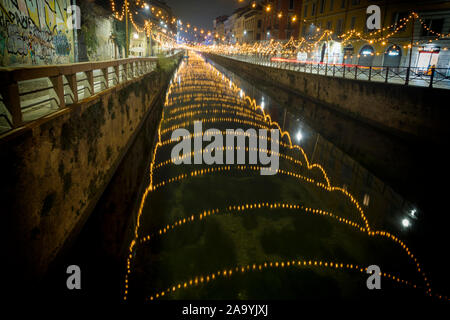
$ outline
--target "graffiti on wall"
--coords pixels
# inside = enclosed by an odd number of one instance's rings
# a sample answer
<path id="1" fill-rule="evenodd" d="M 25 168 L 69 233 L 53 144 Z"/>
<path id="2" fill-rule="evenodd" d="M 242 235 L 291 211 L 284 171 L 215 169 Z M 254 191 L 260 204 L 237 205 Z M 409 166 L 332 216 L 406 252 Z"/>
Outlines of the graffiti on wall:
<path id="1" fill-rule="evenodd" d="M 68 17 L 67 8 L 70 7 L 70 0 L 0 0 L 0 62 L 2 66 L 21 64 L 43 64 L 66 63 L 73 61 L 72 42 L 73 44 L 73 34 L 68 22 L 71 17 Z"/>

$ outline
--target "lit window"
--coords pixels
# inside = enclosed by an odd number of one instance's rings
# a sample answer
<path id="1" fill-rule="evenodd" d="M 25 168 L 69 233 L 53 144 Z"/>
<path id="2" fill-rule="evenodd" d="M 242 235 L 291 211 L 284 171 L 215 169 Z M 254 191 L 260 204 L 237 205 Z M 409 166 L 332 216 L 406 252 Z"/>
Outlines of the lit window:
<path id="1" fill-rule="evenodd" d="M 367 207 L 369 206 L 370 198 L 371 197 L 367 194 L 365 194 L 364 197 L 363 204 Z"/>

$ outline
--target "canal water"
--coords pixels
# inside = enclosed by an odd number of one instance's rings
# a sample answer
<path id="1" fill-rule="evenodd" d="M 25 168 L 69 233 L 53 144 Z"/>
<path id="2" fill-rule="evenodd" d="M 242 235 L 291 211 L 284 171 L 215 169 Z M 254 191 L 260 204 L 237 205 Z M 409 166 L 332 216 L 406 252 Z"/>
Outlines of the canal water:
<path id="1" fill-rule="evenodd" d="M 72 248 L 53 270 L 51 291 L 54 298 L 116 301 L 125 298 L 138 301 L 161 298 L 175 299 L 394 299 L 401 295 L 403 299 L 423 299 L 422 289 L 407 290 L 386 279 L 381 294 L 366 289 L 366 272 L 358 274 L 321 269 L 327 262 L 344 261 L 334 268 L 348 269 L 380 262 L 390 272 L 420 285 L 423 277 L 416 272 L 410 258 L 393 240 L 366 236 L 357 229 L 352 232 L 353 220 L 361 224 L 359 212 L 343 193 L 328 195 L 293 174 L 322 183 L 321 176 L 280 159 L 280 167 L 287 175 L 263 176 L 240 169 L 235 172 L 224 166 L 176 166 L 170 163 L 170 143 L 166 144 L 172 130 L 183 126 L 193 131 L 192 125 L 185 122 L 200 116 L 205 122 L 203 130 L 210 128 L 227 129 L 232 125 L 244 128 L 250 112 L 239 98 L 248 96 L 255 100 L 292 138 L 304 151 L 310 162 L 319 164 L 325 169 L 331 184 L 351 194 L 361 206 L 373 230 L 387 231 L 404 240 L 430 277 L 434 291 L 445 294 L 448 287 L 439 260 L 439 253 L 429 248 L 440 248 L 430 230 L 427 214 L 414 201 L 409 201 L 382 179 L 382 172 L 374 172 L 336 145 L 309 121 L 306 113 L 276 100 L 265 89 L 210 61 L 204 62 L 191 52 L 189 61 L 184 62 L 171 82 L 161 127 L 161 144 L 154 158 L 130 156 L 121 166 Z M 84 291 L 77 293 L 65 290 L 66 264 L 79 264 L 84 272 Z M 137 165 L 141 173 L 140 182 L 133 185 L 133 194 L 121 208 L 116 207 L 130 168 Z M 236 107 L 243 109 L 234 115 L 239 122 L 214 122 L 218 111 L 223 112 Z M 144 131 L 141 144 L 154 147 L 154 138 Z M 250 115 L 253 124 L 261 124 L 260 118 L 257 112 Z M 301 154 L 283 152 L 305 162 Z M 192 108 L 197 97 L 203 108 Z M 232 84 L 240 88 L 240 93 L 229 90 Z M 148 190 L 149 177 L 156 188 Z M 297 209 L 302 214 L 294 215 L 288 209 Z M 313 215 L 306 208 L 318 208 Z M 282 266 L 285 272 L 273 270 Z M 120 229 L 121 237 L 113 237 Z M 193 174 L 193 169 L 205 172 Z M 342 124 L 343 132 L 348 125 Z"/>
<path id="2" fill-rule="evenodd" d="M 255 100 L 257 104 L 264 107 L 264 111 L 270 115 L 272 119 L 280 124 L 283 130 L 288 131 L 296 144 L 300 145 L 304 150 L 312 163 L 317 163 L 324 167 L 333 185 L 341 186 L 354 195 L 360 203 L 364 205 L 370 220 L 375 227 L 396 233 L 408 231 L 409 234 L 414 233 L 414 228 L 407 228 L 420 223 L 419 209 L 417 205 L 407 200 L 376 175 L 324 137 L 308 123 L 303 114 L 285 106 L 275 100 L 268 94 L 238 75 L 209 60 L 207 61 L 223 73 L 224 78 L 229 79 L 239 87 L 248 95 Z M 408 227 L 401 223 L 405 218 L 409 222 Z"/>
<path id="3" fill-rule="evenodd" d="M 421 271 L 421 265 L 401 239 L 405 238 L 396 221 L 395 213 L 413 206 L 382 181 L 315 131 L 299 114 L 284 108 L 268 95 L 231 73 L 207 62 L 195 53 L 190 53 L 189 58 L 179 69 L 168 92 L 154 157 L 150 165 L 150 181 L 142 200 L 135 225 L 135 238 L 131 242 L 124 283 L 126 300 L 184 299 L 390 299 L 400 294 L 402 299 L 416 299 L 422 296 L 421 289 L 409 291 L 408 287 L 429 287 L 428 279 Z M 290 133 L 295 146 L 291 146 L 285 135 L 280 143 L 280 167 L 276 175 L 260 175 L 259 165 L 214 164 L 186 162 L 174 165 L 173 149 L 177 141 L 169 139 L 174 130 L 181 129 L 184 136 L 193 138 L 195 121 L 202 121 L 203 147 L 207 146 L 205 138 L 218 131 L 272 127 L 266 115 Z M 378 263 L 386 274 L 383 293 L 371 291 L 365 285 L 365 267 Z M 255 99 L 263 111 L 249 103 L 248 98 Z M 396 287 L 396 282 L 405 286 Z"/>
<path id="4" fill-rule="evenodd" d="M 428 272 L 440 291 L 447 292 L 450 288 L 450 282 L 446 276 L 447 270 L 441 262 L 441 254 L 449 243 L 447 235 L 447 226 L 450 221 L 447 207 L 442 201 L 442 187 L 450 174 L 444 158 L 433 155 L 444 147 L 427 142 L 414 142 L 385 132 L 337 113 L 317 103 L 288 92 L 279 93 L 279 88 L 275 88 L 263 83 L 253 84 L 250 80 L 227 69 L 210 59 L 204 60 L 219 70 L 225 79 L 229 79 L 257 102 L 276 121 L 294 138 L 294 142 L 303 148 L 312 163 L 318 163 L 324 167 L 333 185 L 341 186 L 354 195 L 363 207 L 373 227 L 391 232 L 398 235 L 423 259 Z M 430 170 L 429 163 L 435 166 L 440 170 Z M 276 96 L 279 100 L 272 98 Z"/>

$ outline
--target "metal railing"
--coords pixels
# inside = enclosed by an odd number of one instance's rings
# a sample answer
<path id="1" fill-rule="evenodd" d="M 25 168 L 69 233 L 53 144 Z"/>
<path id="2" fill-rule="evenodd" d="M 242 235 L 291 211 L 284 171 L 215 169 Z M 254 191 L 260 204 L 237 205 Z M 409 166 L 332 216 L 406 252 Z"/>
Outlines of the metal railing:
<path id="1" fill-rule="evenodd" d="M 366 66 L 350 64 L 332 64 L 307 61 L 301 61 L 294 59 L 267 56 L 247 55 L 232 54 L 228 55 L 221 54 L 221 56 L 259 65 L 288 70 L 328 76 L 360 80 L 381 82 L 437 88 L 450 89 L 450 69 L 446 68 L 430 68 L 410 67 Z"/>
<path id="2" fill-rule="evenodd" d="M 78 63 L 67 65 L 38 66 L 0 69 L 0 109 L 3 108 L 0 113 L 0 133 L 16 128 L 26 123 L 40 118 L 113 87 L 133 80 L 155 70 L 158 60 L 155 56 L 145 58 L 132 58 L 98 62 Z M 173 55 L 180 54 L 176 51 Z"/>

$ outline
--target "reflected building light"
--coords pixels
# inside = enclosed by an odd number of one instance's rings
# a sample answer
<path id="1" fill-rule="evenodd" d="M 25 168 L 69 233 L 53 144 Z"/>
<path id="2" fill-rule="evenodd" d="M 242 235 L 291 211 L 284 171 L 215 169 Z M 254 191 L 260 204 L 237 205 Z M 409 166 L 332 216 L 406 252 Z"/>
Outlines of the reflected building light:
<path id="1" fill-rule="evenodd" d="M 409 214 L 409 216 L 415 219 L 417 218 L 416 214 L 417 210 L 416 209 L 412 209 Z"/>
<path id="2" fill-rule="evenodd" d="M 301 131 L 298 131 L 296 135 L 296 140 L 299 142 L 303 139 L 303 135 Z"/>
<path id="3" fill-rule="evenodd" d="M 402 225 L 404 228 L 408 228 L 411 224 L 409 220 L 410 219 L 404 218 L 402 221 Z"/>

